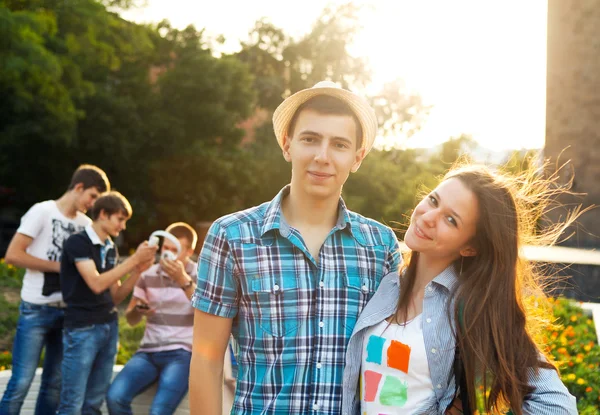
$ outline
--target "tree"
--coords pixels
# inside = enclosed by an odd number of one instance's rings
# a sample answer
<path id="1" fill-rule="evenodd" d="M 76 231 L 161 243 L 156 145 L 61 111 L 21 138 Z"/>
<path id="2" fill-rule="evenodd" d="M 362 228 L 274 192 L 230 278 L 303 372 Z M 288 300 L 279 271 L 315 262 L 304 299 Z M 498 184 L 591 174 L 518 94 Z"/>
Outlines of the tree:
<path id="1" fill-rule="evenodd" d="M 370 98 L 371 104 L 375 110 L 382 135 L 393 140 L 387 147 L 397 147 L 401 141 L 405 141 L 415 133 L 420 130 L 428 115 L 431 107 L 423 105 L 421 97 L 407 90 L 405 83 L 400 78 L 394 81 L 386 83 L 379 94 Z"/>
<path id="2" fill-rule="evenodd" d="M 329 80 L 340 83 L 344 88 L 364 86 L 371 78 L 364 59 L 351 56 L 348 51 L 348 47 L 352 42 L 354 36 L 360 28 L 358 14 L 359 8 L 351 3 L 334 8 L 326 8 L 314 24 L 311 31 L 297 41 L 287 35 L 283 31 L 264 19 L 258 21 L 250 32 L 248 41 L 242 43 L 242 49 L 236 56 L 242 61 L 247 63 L 255 78 L 254 86 L 258 93 L 258 106 L 273 111 L 281 101 L 282 97 L 312 86 L 321 80 Z"/>
<path id="3" fill-rule="evenodd" d="M 56 38 L 57 30 L 56 19 L 51 15 L 42 11 L 12 10 L 0 3 L 0 97 L 0 175 L 3 185 L 10 188 L 22 187 L 28 189 L 23 195 L 25 199 L 31 200 L 30 195 L 37 197 L 49 197 L 47 178 L 49 171 L 61 177 L 61 166 L 55 166 L 53 161 L 67 152 L 68 146 L 72 141 L 75 133 L 76 119 L 76 109 L 68 90 L 62 81 L 64 73 L 60 58 L 47 49 L 46 44 Z M 26 160 L 36 159 L 35 168 L 26 168 Z"/>

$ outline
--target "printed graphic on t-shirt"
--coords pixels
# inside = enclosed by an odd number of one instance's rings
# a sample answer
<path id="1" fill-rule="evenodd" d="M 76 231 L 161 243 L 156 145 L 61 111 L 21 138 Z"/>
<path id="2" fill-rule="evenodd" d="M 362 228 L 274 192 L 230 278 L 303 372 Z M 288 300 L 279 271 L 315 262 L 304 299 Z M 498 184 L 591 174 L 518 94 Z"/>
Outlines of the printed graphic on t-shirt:
<path id="1" fill-rule="evenodd" d="M 59 219 L 54 218 L 52 221 L 52 239 L 51 244 L 47 252 L 47 260 L 59 262 L 61 260 L 64 242 L 71 235 L 77 232 L 83 231 L 86 227 L 77 225 L 70 222 L 63 222 Z"/>
<path id="2" fill-rule="evenodd" d="M 363 414 L 370 415 L 428 414 L 437 413 L 435 396 L 431 379 L 422 329 L 420 315 L 405 324 L 400 325 L 384 321 L 369 329 L 363 342 L 363 355 L 361 368 L 360 389 L 361 409 Z"/>
<path id="3" fill-rule="evenodd" d="M 381 373 L 370 370 L 365 370 L 363 379 L 364 385 L 364 398 L 365 402 L 375 402 L 377 391 L 380 389 L 379 400 L 382 405 L 400 407 L 405 406 L 408 395 L 408 383 L 390 375 L 385 376 Z M 384 357 L 384 351 L 386 342 L 385 338 L 375 335 L 371 335 L 368 340 L 366 361 L 372 363 L 408 373 L 409 367 L 411 347 L 395 340 L 391 340 Z M 381 390 L 379 385 L 383 382 Z"/>

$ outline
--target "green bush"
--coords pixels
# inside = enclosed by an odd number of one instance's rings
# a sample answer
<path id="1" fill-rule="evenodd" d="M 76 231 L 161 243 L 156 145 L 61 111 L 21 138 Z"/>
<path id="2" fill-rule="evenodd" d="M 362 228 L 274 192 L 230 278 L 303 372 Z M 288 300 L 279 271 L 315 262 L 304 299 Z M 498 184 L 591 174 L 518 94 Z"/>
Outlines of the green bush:
<path id="1" fill-rule="evenodd" d="M 0 350 L 7 349 L 12 345 L 17 324 L 18 318 L 18 312 L 19 304 L 17 298 L 24 274 L 24 270 L 5 263 L 4 259 L 0 259 Z M 6 355 L 2 354 L 0 361 L 0 367 L 10 367 L 10 357 L 6 365 Z"/>
<path id="2" fill-rule="evenodd" d="M 559 366 L 561 377 L 568 389 L 577 399 L 579 414 L 600 414 L 600 373 L 598 369 L 600 365 L 600 349 L 592 319 L 575 302 L 562 298 L 557 299 L 550 299 L 557 326 L 548 328 L 546 336 L 548 350 Z"/>
<path id="3" fill-rule="evenodd" d="M 145 329 L 145 319 L 137 325 L 133 327 L 130 326 L 122 314 L 119 318 L 119 342 L 117 358 L 117 364 L 124 365 L 133 355 L 137 351 Z"/>
<path id="4" fill-rule="evenodd" d="M 20 288 L 22 284 L 23 277 L 25 273 L 25 270 L 6 263 L 3 257 L 0 261 L 0 286 L 4 288 Z"/>

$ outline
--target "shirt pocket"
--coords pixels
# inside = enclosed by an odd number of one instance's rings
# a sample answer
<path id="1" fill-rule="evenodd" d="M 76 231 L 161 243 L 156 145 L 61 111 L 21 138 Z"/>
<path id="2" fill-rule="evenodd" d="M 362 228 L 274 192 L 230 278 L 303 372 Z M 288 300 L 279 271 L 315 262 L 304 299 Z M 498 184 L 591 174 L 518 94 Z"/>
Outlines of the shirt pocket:
<path id="1" fill-rule="evenodd" d="M 298 305 L 302 303 L 302 291 L 299 286 L 297 280 L 280 278 L 276 277 L 263 277 L 252 279 L 251 288 L 256 301 L 254 311 L 260 326 L 266 333 L 276 337 L 295 336 L 299 326 L 303 320 Z"/>
<path id="2" fill-rule="evenodd" d="M 365 276 L 358 273 L 345 273 L 345 287 L 347 299 L 347 311 L 346 318 L 342 321 L 347 335 L 351 335 L 360 314 L 377 289 L 377 282 L 375 278 L 370 276 Z"/>

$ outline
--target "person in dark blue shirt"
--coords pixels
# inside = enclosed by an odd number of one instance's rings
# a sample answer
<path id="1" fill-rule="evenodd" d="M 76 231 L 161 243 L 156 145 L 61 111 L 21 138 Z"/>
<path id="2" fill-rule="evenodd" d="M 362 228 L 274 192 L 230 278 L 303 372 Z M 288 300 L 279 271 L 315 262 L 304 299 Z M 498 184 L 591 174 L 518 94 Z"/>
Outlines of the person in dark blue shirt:
<path id="1" fill-rule="evenodd" d="M 126 223 L 132 214 L 131 206 L 125 197 L 117 192 L 111 192 L 97 199 L 91 214 L 92 223 L 81 232 L 72 235 L 65 241 L 60 273 L 62 294 L 66 304 L 63 339 L 64 354 L 62 365 L 62 384 L 60 404 L 57 413 L 61 415 L 87 413 L 99 413 L 111 380 L 118 340 L 118 315 L 115 305 L 119 304 L 133 289 L 141 273 L 153 263 L 157 247 L 142 243 L 133 255 L 118 265 L 118 251 L 111 237 L 117 237 L 126 227 Z M 121 278 L 128 274 L 129 278 L 121 283 Z"/>

